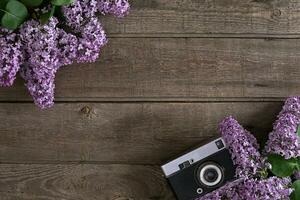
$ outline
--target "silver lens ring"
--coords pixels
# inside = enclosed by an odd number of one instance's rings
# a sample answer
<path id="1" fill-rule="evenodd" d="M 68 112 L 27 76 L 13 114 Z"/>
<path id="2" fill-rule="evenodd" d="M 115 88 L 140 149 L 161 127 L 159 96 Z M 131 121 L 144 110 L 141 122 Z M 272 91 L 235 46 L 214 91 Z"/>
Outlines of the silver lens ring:
<path id="1" fill-rule="evenodd" d="M 205 185 L 210 187 L 214 186 L 218 184 L 222 181 L 223 177 L 223 175 L 222 171 L 218 165 L 214 164 L 208 164 L 204 166 L 200 169 L 199 175 L 198 173 L 199 177 L 199 179 L 201 183 Z M 217 176 L 215 180 L 211 182 L 206 180 L 205 175 L 205 174 L 207 170 L 214 170 L 212 171 L 216 172 Z"/>

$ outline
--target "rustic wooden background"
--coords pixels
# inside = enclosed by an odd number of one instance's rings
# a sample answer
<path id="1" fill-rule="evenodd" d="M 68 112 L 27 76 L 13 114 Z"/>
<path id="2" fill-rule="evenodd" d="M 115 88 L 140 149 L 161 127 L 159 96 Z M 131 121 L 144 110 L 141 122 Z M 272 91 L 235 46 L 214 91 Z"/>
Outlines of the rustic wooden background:
<path id="1" fill-rule="evenodd" d="M 128 17 L 118 20 L 108 16 L 102 19 L 110 39 L 98 63 L 68 66 L 59 71 L 57 78 L 56 105 L 51 109 L 42 111 L 33 105 L 20 78 L 13 88 L 0 88 L 0 200 L 156 200 L 163 199 L 170 200 L 174 198 L 162 175 L 159 165 L 189 148 L 201 144 L 218 135 L 217 125 L 224 116 L 233 115 L 245 126 L 261 138 L 265 138 L 286 96 L 300 94 L 300 0 L 132 0 L 132 10 Z"/>

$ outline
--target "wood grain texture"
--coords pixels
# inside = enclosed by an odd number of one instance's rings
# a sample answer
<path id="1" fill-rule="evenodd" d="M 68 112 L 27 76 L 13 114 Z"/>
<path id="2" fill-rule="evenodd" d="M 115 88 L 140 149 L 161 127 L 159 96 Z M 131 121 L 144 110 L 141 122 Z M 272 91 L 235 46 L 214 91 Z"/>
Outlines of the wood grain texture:
<path id="1" fill-rule="evenodd" d="M 99 61 L 91 64 L 74 65 L 65 67 L 58 72 L 56 84 L 56 97 L 57 101 L 122 100 L 140 99 L 145 100 L 153 99 L 158 100 L 164 100 L 214 98 L 278 98 L 282 98 L 300 93 L 300 70 L 299 66 L 300 60 L 300 40 L 289 39 L 291 40 L 234 39 L 159 38 L 113 38 L 105 49 Z M 8 88 L 0 88 L 0 101 L 16 101 L 31 100 L 24 87 L 23 81 L 19 79 L 14 87 Z"/>
<path id="2" fill-rule="evenodd" d="M 191 34 L 194 36 L 201 36 L 201 34 L 214 35 L 228 34 L 257 36 L 261 34 L 271 37 L 278 33 L 284 37 L 293 34 L 299 34 L 300 28 L 300 2 L 296 0 L 202 0 L 178 0 L 174 1 L 166 0 L 131 0 L 132 8 L 130 15 L 121 20 L 110 17 L 103 17 L 104 25 L 110 36 L 116 34 L 122 37 L 131 36 L 136 37 L 146 35 L 155 37 L 165 35 L 169 37 L 173 34 Z"/>
<path id="3" fill-rule="evenodd" d="M 39 200 L 171 200 L 175 199 L 167 185 L 160 169 L 156 166 L 122 165 L 34 165 L 17 165 L 12 164 L 8 165 L 0 165 L 0 200 L 26 200 L 30 199 Z"/>
<path id="4" fill-rule="evenodd" d="M 130 15 L 123 19 L 116 19 L 110 16 L 103 17 L 102 21 L 110 39 L 98 62 L 90 64 L 75 64 L 61 69 L 57 74 L 56 105 L 51 109 L 42 111 L 31 103 L 31 98 L 19 77 L 13 88 L 0 88 L 0 200 L 173 200 L 174 198 L 158 166 L 192 147 L 202 144 L 219 135 L 216 126 L 225 116 L 232 115 L 260 139 L 265 139 L 282 105 L 281 100 L 290 95 L 299 95 L 300 91 L 300 1 L 292 0 L 131 0 L 132 8 Z"/>
<path id="5" fill-rule="evenodd" d="M 219 135 L 217 130 L 218 124 L 225 116 L 231 115 L 236 116 L 240 123 L 254 132 L 260 138 L 266 137 L 271 127 L 276 115 L 280 110 L 281 102 L 239 102 L 234 103 L 103 103 L 58 103 L 53 109 L 46 111 L 41 111 L 32 104 L 0 104 L 0 158 L 0 163 L 37 163 L 84 162 L 148 164 L 161 164 L 194 146 L 200 145 Z"/>

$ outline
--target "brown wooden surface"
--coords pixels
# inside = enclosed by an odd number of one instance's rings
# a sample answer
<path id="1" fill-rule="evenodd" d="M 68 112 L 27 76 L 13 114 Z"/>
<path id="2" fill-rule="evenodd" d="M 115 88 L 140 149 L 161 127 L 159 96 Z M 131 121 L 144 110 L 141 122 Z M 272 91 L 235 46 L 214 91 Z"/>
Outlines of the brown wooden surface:
<path id="1" fill-rule="evenodd" d="M 1 104 L 0 112 L 5 114 L 0 117 L 0 163 L 12 163 L 21 162 L 25 163 L 90 162 L 102 162 L 144 164 L 161 164 L 173 156 L 180 153 L 186 149 L 202 143 L 208 139 L 218 136 L 218 124 L 225 116 L 234 115 L 242 124 L 261 136 L 270 130 L 276 114 L 280 111 L 281 103 L 275 102 L 229 103 L 59 103 L 51 110 L 42 112 L 30 104 Z"/>
<path id="2" fill-rule="evenodd" d="M 221 34 L 254 36 L 261 35 L 267 35 L 271 37 L 277 34 L 284 35 L 283 37 L 294 34 L 298 35 L 300 30 L 300 3 L 296 0 L 204 0 L 180 0 L 176 1 L 164 0 L 132 0 L 133 9 L 130 15 L 123 20 L 119 21 L 112 17 L 104 19 L 104 25 L 106 26 L 109 33 L 120 34 L 117 36 L 130 36 L 135 37 L 136 34 L 143 34 L 154 37 L 171 34 L 185 34 L 193 36 L 216 34 L 222 36 Z"/>
<path id="3" fill-rule="evenodd" d="M 26 200 L 30 199 L 53 200 L 63 199 L 66 200 L 72 200 L 76 199 L 81 200 L 134 200 L 161 199 L 168 200 L 175 199 L 169 189 L 161 171 L 158 166 L 134 165 L 125 165 L 111 164 L 101 165 L 87 164 L 83 165 L 77 164 L 60 165 L 62 164 L 42 165 L 35 164 L 27 165 L 22 164 L 18 165 L 8 164 L 2 164 L 0 167 L 0 195 L 1 200 Z"/>
<path id="4" fill-rule="evenodd" d="M 121 200 L 170 200 L 174 198 L 162 175 L 159 165 L 171 158 L 192 147 L 203 144 L 218 135 L 217 128 L 218 124 L 225 116 L 232 115 L 260 139 L 265 139 L 284 100 L 289 95 L 300 95 L 300 0 L 181 0 L 177 1 L 161 0 L 132 0 L 132 11 L 128 17 L 118 20 L 109 16 L 101 17 L 110 39 L 97 63 L 67 66 L 58 72 L 56 84 L 56 104 L 52 109 L 42 111 L 33 105 L 22 80 L 18 78 L 14 87 L 8 88 L 0 88 L 0 200 Z"/>
<path id="5" fill-rule="evenodd" d="M 112 38 L 110 42 L 105 48 L 102 56 L 97 63 L 68 66 L 58 72 L 56 96 L 58 101 L 95 100 L 129 100 L 133 99 L 144 100 L 166 100 L 216 98 L 224 97 L 245 98 L 259 97 L 272 98 L 284 97 L 294 94 L 299 94 L 300 90 L 299 68 L 300 58 L 300 39 L 291 39 L 287 40 L 279 39 L 274 40 L 254 39 L 238 39 L 170 38 Z M 14 88 L 0 88 L 0 99 L 4 101 L 11 101 L 30 100 L 30 96 L 26 92 L 23 81 L 19 79 Z"/>

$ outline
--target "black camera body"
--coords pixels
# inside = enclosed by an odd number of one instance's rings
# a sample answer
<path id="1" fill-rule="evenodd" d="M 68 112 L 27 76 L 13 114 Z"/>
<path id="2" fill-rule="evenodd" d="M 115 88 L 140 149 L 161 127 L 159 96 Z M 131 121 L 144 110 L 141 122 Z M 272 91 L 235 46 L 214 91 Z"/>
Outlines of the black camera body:
<path id="1" fill-rule="evenodd" d="M 179 200 L 195 200 L 195 199 L 203 196 L 208 193 L 213 191 L 222 186 L 227 182 L 231 182 L 235 180 L 235 167 L 231 158 L 231 156 L 222 138 L 219 138 L 207 144 L 185 154 L 167 163 L 161 167 L 173 190 Z"/>

